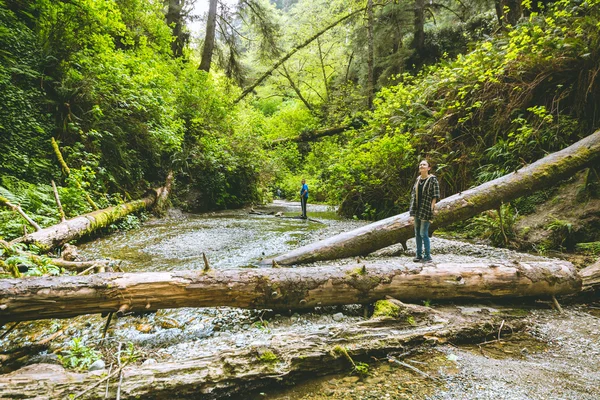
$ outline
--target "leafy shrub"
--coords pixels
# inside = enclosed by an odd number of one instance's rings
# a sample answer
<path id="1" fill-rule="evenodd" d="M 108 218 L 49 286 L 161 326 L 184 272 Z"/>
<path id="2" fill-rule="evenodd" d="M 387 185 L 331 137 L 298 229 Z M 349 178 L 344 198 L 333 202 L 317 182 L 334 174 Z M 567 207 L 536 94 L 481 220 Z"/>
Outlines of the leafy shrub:
<path id="1" fill-rule="evenodd" d="M 472 218 L 466 228 L 467 236 L 473 238 L 475 237 L 490 240 L 491 244 L 495 246 L 507 246 L 507 242 L 515 238 L 514 226 L 518 218 L 518 214 L 514 208 L 510 204 L 503 204 L 500 209 L 501 217 L 498 210 L 490 210 Z"/>
<path id="2" fill-rule="evenodd" d="M 72 339 L 68 348 L 62 354 L 58 356 L 60 360 L 65 368 L 80 370 L 85 370 L 93 363 L 101 358 L 100 353 L 84 344 L 82 338 L 77 337 Z"/>

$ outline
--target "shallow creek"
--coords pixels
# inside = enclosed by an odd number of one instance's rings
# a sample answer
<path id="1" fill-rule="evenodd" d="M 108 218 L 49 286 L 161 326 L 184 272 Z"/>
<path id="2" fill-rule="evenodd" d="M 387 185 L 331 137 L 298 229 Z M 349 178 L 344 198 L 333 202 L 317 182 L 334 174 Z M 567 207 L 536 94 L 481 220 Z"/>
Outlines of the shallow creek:
<path id="1" fill-rule="evenodd" d="M 304 399 L 332 398 L 341 399 L 456 399 L 489 398 L 534 399 L 559 398 L 596 399 L 596 386 L 600 381 L 600 318 L 583 306 L 567 307 L 561 317 L 544 304 L 528 304 L 526 310 L 519 306 L 503 306 L 495 304 L 441 304 L 460 313 L 510 312 L 517 308 L 531 323 L 531 329 L 506 343 L 455 347 L 447 344 L 416 352 L 404 360 L 430 375 L 425 377 L 403 367 L 379 360 L 371 360 L 369 377 L 361 377 L 344 374 L 311 380 L 288 389 L 270 388 L 247 394 L 239 398 Z M 309 216 L 321 222 L 274 217 L 273 213 L 280 212 L 289 217 L 298 216 L 301 210 L 297 203 L 276 202 L 268 207 L 256 208 L 263 215 L 249 214 L 248 209 L 193 215 L 173 210 L 164 218 L 148 220 L 140 229 L 114 234 L 80 245 L 80 254 L 87 258 L 112 258 L 121 260 L 124 271 L 161 271 L 201 269 L 204 265 L 202 253 L 206 254 L 213 268 L 234 268 L 255 266 L 262 259 L 326 237 L 364 225 L 364 222 L 338 219 L 332 208 L 309 204 Z M 111 322 L 104 345 L 106 359 L 120 342 L 124 348 L 135 349 L 137 363 L 182 360 L 248 346 L 268 345 L 273 336 L 327 331 L 364 320 L 364 309 L 359 305 L 314 310 L 309 313 L 282 313 L 224 308 L 161 310 L 155 313 L 125 316 Z M 99 345 L 106 320 L 97 314 L 65 320 L 48 320 L 21 324 L 0 341 L 0 349 L 7 349 L 29 345 L 60 329 L 64 333 L 52 342 L 50 349 L 26 361 L 58 363 L 55 353 L 68 346 L 72 338 L 79 337 L 89 346 Z M 470 244 L 434 237 L 431 244 L 436 262 L 454 262 L 530 260 L 538 257 L 480 245 Z M 367 259 L 399 258 L 409 264 L 413 256 L 414 240 L 410 240 L 408 253 L 396 246 L 381 250 Z M 339 265 L 355 260 L 340 260 Z"/>

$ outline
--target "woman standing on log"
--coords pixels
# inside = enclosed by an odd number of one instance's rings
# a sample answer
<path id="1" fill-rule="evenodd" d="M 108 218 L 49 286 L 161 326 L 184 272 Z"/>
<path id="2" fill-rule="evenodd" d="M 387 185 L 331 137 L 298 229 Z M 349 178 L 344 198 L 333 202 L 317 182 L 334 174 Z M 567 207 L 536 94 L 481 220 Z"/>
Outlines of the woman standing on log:
<path id="1" fill-rule="evenodd" d="M 411 192 L 411 199 L 409 213 L 414 220 L 414 225 L 416 244 L 416 258 L 412 261 L 419 262 L 428 262 L 432 261 L 430 250 L 429 227 L 433 219 L 435 211 L 435 206 L 440 197 L 439 183 L 434 175 L 429 174 L 431 168 L 427 160 L 422 160 L 419 165 L 419 175 L 416 180 Z"/>

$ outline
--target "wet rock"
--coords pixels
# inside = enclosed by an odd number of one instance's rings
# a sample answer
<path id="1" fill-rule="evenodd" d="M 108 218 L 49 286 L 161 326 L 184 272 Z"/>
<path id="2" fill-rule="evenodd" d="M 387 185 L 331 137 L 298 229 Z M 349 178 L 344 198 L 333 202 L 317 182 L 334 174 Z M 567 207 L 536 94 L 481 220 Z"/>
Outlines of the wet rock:
<path id="1" fill-rule="evenodd" d="M 344 318 L 344 314 L 342 313 L 337 313 L 332 316 L 332 317 L 334 321 L 339 322 L 343 320 Z"/>
<path id="2" fill-rule="evenodd" d="M 172 318 L 164 317 L 160 319 L 160 326 L 164 329 L 180 328 L 181 324 L 176 320 Z"/>
<path id="3" fill-rule="evenodd" d="M 147 366 L 157 364 L 157 361 L 155 359 L 149 358 L 150 359 L 146 359 L 142 364 L 142 366 Z"/>
<path id="4" fill-rule="evenodd" d="M 100 359 L 101 360 L 97 360 L 93 363 L 92 363 L 88 369 L 89 371 L 93 371 L 104 370 L 105 368 L 105 363 L 104 361 Z"/>
<path id="5" fill-rule="evenodd" d="M 26 365 L 37 364 L 49 364 L 62 365 L 61 361 L 59 360 L 57 355 L 52 353 L 48 354 L 38 354 L 31 357 L 26 364 Z"/>
<path id="6" fill-rule="evenodd" d="M 155 334 L 140 334 L 136 336 L 132 336 L 130 339 L 131 342 L 135 344 L 151 347 L 162 347 L 176 343 L 184 340 L 189 338 L 185 335 L 184 335 L 182 330 L 177 328 L 173 328 L 159 332 Z"/>
<path id="7" fill-rule="evenodd" d="M 61 256 L 64 260 L 69 261 L 74 261 L 77 259 L 78 255 L 78 251 L 76 246 L 68 244 L 65 244 L 62 251 Z"/>
<path id="8" fill-rule="evenodd" d="M 139 324 L 136 326 L 136 330 L 143 333 L 149 333 L 152 331 L 154 327 L 150 324 L 146 324 Z"/>

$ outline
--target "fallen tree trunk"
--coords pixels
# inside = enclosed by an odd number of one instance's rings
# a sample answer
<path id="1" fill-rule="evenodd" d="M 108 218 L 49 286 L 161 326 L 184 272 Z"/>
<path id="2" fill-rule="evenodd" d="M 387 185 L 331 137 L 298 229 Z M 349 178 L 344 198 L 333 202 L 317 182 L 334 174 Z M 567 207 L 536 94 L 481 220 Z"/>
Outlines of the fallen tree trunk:
<path id="1" fill-rule="evenodd" d="M 498 208 L 501 204 L 552 186 L 561 180 L 566 179 L 585 167 L 591 166 L 600 161 L 600 130 L 563 150 L 549 155 L 540 160 L 513 173 L 452 196 L 442 200 L 436 205 L 437 215 L 430 229 L 435 229 L 469 218 L 487 210 Z M 396 243 L 405 243 L 410 238 L 414 237 L 414 228 L 408 212 L 406 212 L 324 240 L 298 248 L 274 259 L 279 265 L 289 265 L 336 259 L 367 254 Z M 273 260 L 266 260 L 264 263 L 271 264 Z"/>
<path id="2" fill-rule="evenodd" d="M 593 264 L 579 271 L 579 274 L 582 280 L 582 290 L 585 291 L 590 290 L 594 290 L 600 288 L 600 259 Z"/>
<path id="3" fill-rule="evenodd" d="M 0 322 L 72 317 L 77 315 L 94 313 L 144 311 L 185 307 L 204 307 L 227 306 L 255 309 L 304 309 L 313 307 L 349 304 L 368 304 L 390 296 L 402 301 L 454 299 L 481 299 L 511 297 L 544 297 L 580 292 L 581 280 L 570 262 L 555 260 L 525 263 L 487 264 L 483 263 L 461 264 L 453 263 L 418 265 L 411 263 L 407 266 L 397 262 L 363 263 L 340 267 L 249 269 L 167 272 L 127 273 L 106 273 L 89 276 L 65 276 L 22 279 L 8 279 L 0 281 Z"/>
<path id="4" fill-rule="evenodd" d="M 298 143 L 305 142 L 314 141 L 323 137 L 332 136 L 342 133 L 355 127 L 352 125 L 344 126 L 326 129 L 307 132 L 301 134 L 293 137 L 276 139 L 271 142 L 271 145 L 277 145 L 286 143 L 290 142 L 294 142 Z"/>
<path id="5" fill-rule="evenodd" d="M 34 244 L 42 249 L 47 251 L 91 233 L 101 228 L 106 227 L 130 214 L 149 208 L 154 205 L 158 194 L 162 193 L 162 188 L 154 190 L 148 195 L 142 199 L 133 201 L 116 206 L 96 211 L 76 217 L 16 239 L 11 242 L 11 244 L 20 242 L 30 244 Z"/>
<path id="6" fill-rule="evenodd" d="M 150 399 L 183 398 L 213 399 L 237 397 L 246 398 L 248 391 L 283 382 L 289 384 L 305 376 L 323 375 L 346 371 L 352 373 L 356 365 L 353 360 L 365 360 L 370 356 L 382 358 L 392 352 L 400 350 L 415 349 L 426 342 L 432 343 L 449 341 L 453 343 L 478 342 L 486 340 L 489 333 L 507 335 L 525 328 L 525 320 L 495 317 L 488 315 L 478 315 L 472 318 L 462 315 L 437 312 L 433 318 L 422 318 L 416 314 L 411 325 L 405 319 L 389 320 L 374 320 L 347 326 L 343 328 L 325 329 L 305 335 L 292 334 L 276 335 L 265 345 L 253 345 L 227 351 L 216 351 L 210 355 L 192 359 L 167 362 L 145 366 L 129 366 L 123 369 L 123 379 L 119 383 L 118 372 L 106 378 L 94 373 L 81 373 L 67 372 L 62 366 L 46 364 L 34 364 L 0 377 L 0 398 L 75 398 L 85 392 L 85 399 L 104 399 L 108 388 L 108 398 L 114 398 L 119 390 L 122 399 Z"/>

